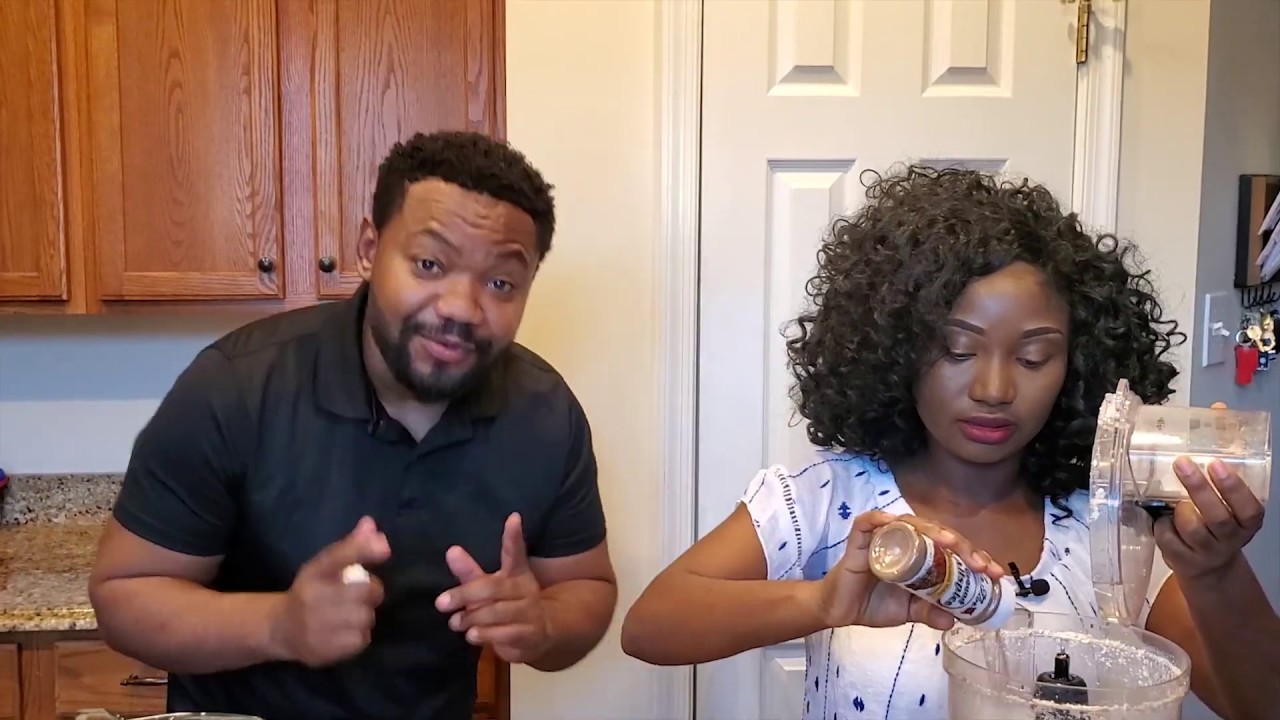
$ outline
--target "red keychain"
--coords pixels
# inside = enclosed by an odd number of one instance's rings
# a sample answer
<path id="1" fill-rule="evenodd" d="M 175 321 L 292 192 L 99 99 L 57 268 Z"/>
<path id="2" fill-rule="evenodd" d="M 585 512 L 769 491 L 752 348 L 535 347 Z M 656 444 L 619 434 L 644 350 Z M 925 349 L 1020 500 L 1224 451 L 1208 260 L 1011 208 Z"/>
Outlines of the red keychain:
<path id="1" fill-rule="evenodd" d="M 1236 367 L 1235 381 L 1237 385 L 1243 386 L 1251 384 L 1259 365 L 1259 350 L 1252 344 L 1247 345 L 1237 345 L 1235 349 Z"/>

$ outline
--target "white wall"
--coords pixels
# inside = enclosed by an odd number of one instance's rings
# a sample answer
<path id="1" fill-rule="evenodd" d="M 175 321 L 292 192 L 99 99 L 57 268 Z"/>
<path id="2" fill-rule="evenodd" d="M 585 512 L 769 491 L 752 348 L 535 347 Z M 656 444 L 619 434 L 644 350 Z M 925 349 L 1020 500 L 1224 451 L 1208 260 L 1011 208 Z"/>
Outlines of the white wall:
<path id="1" fill-rule="evenodd" d="M 613 553 L 620 576 L 620 607 L 626 609 L 659 568 L 657 365 L 657 336 L 654 283 L 657 214 L 656 0 L 507 0 L 508 125 L 510 141 L 525 152 L 557 188 L 559 226 L 553 251 L 536 285 L 520 338 L 561 369 L 580 398 L 593 424 Z M 0 317 L 0 466 L 10 473 L 122 471 L 134 437 L 179 372 L 203 345 L 242 322 L 236 318 Z M 660 672 L 623 656 L 619 646 L 616 624 L 600 648 L 579 667 L 553 676 L 518 667 L 512 677 L 514 720 L 654 720 L 652 699 Z"/>

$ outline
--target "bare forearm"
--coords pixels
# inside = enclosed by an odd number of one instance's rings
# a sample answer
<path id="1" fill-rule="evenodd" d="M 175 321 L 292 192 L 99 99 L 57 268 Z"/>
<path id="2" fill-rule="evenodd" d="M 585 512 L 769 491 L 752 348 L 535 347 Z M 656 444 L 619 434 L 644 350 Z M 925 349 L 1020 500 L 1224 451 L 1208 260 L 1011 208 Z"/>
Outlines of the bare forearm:
<path id="1" fill-rule="evenodd" d="M 118 651 L 169 672 L 208 673 L 239 668 L 284 658 L 272 636 L 272 620 L 284 602 L 284 593 L 220 593 L 186 580 L 160 577 L 116 578 L 98 582 L 90 590 L 101 633 L 110 646 Z"/>
<path id="2" fill-rule="evenodd" d="M 581 660 L 599 643 L 611 622 L 616 605 L 617 593 L 615 584 L 601 580 L 583 579 L 559 583 L 543 590 L 542 599 L 549 632 L 549 646 L 537 659 L 528 663 L 532 667 L 547 672 L 553 672 L 569 668 Z"/>
<path id="3" fill-rule="evenodd" d="M 684 665 L 715 661 L 749 650 L 795 639 L 826 629 L 818 609 L 818 583 L 803 581 L 726 580 L 683 573 L 654 583 L 632 609 L 623 630 L 622 644 L 626 653 L 648 663 L 659 665 Z"/>
<path id="4" fill-rule="evenodd" d="M 1188 609 L 1203 644 L 1222 703 L 1226 705 L 1233 720 L 1272 718 L 1280 700 L 1280 620 L 1242 554 L 1226 571 L 1213 577 L 1181 582 Z"/>

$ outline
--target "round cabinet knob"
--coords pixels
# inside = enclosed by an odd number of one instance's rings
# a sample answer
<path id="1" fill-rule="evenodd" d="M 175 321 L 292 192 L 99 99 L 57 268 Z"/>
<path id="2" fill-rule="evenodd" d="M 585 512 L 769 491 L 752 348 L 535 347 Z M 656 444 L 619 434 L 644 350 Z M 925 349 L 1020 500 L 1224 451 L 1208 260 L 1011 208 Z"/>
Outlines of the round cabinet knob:
<path id="1" fill-rule="evenodd" d="M 257 266 L 261 273 L 270 273 L 274 271 L 275 265 L 274 259 L 267 257 L 263 257 L 258 260 Z"/>
<path id="2" fill-rule="evenodd" d="M 337 265 L 335 258 L 331 256 L 324 256 L 319 259 L 318 264 L 320 271 L 327 274 L 336 271 Z"/>

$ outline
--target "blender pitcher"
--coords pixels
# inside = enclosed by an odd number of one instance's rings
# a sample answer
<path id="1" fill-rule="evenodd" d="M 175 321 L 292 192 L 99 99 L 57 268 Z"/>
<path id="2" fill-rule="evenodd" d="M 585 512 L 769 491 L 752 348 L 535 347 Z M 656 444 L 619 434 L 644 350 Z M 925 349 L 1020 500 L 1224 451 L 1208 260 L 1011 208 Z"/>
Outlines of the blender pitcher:
<path id="1" fill-rule="evenodd" d="M 1268 499 L 1271 469 L 1271 424 L 1268 412 L 1188 407 L 1148 406 L 1130 390 L 1126 380 L 1120 379 L 1116 391 L 1105 396 L 1099 414 L 1090 470 L 1090 535 L 1092 575 L 1100 616 L 1131 624 L 1136 623 L 1148 590 L 1155 549 L 1153 519 L 1171 512 L 1176 504 L 1190 497 L 1172 469 L 1178 456 L 1188 456 L 1207 476 L 1209 463 L 1218 459 L 1236 472 L 1264 505 Z"/>

